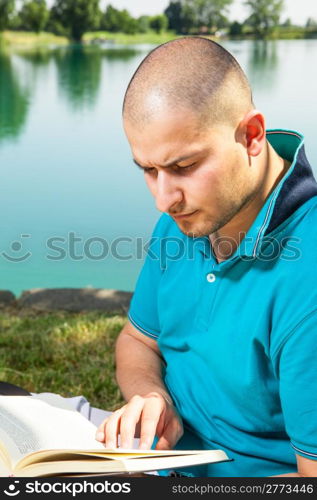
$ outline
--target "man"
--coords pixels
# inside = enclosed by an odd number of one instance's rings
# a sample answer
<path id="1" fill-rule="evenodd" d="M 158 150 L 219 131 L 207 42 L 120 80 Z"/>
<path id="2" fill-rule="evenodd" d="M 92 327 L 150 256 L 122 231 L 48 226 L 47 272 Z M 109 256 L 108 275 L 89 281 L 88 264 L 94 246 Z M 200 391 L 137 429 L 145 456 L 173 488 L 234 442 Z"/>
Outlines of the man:
<path id="1" fill-rule="evenodd" d="M 317 320 L 316 257 L 317 185 L 305 155 L 302 136 L 296 132 L 276 130 L 265 132 L 265 117 L 254 105 L 249 84 L 237 61 L 220 45 L 200 37 L 188 37 L 164 44 L 150 53 L 137 69 L 126 92 L 123 110 L 124 127 L 135 162 L 142 170 L 157 207 L 163 213 L 154 230 L 151 247 L 138 280 L 129 313 L 129 320 L 116 343 L 117 380 L 127 403 L 105 420 L 99 428 L 97 438 L 109 447 L 117 447 L 119 434 L 122 447 L 131 447 L 134 435 L 140 433 L 140 448 L 224 449 L 233 461 L 186 469 L 187 474 L 198 476 L 317 476 L 317 360 L 316 324 Z"/>

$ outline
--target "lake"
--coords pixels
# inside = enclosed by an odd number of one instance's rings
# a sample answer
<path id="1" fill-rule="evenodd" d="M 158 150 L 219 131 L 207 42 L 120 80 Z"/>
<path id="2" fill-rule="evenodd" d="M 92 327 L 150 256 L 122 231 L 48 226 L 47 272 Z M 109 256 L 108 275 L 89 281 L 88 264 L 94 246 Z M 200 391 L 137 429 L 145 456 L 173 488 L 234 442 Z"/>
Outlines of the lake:
<path id="1" fill-rule="evenodd" d="M 42 287 L 94 287 L 132 290 L 146 253 L 146 245 L 159 214 L 145 185 L 142 172 L 134 166 L 121 123 L 121 106 L 126 87 L 136 67 L 152 47 L 148 46 L 114 47 L 75 47 L 7 54 L 0 54 L 0 145 L 1 191 L 0 289 L 8 289 L 18 294 L 23 290 Z M 253 88 L 255 105 L 266 115 L 268 128 L 286 128 L 298 130 L 306 136 L 306 152 L 317 173 L 317 145 L 315 127 L 317 68 L 316 70 L 317 40 L 287 40 L 266 42 L 244 41 L 229 41 L 222 43 L 238 60 L 248 76 Z"/>

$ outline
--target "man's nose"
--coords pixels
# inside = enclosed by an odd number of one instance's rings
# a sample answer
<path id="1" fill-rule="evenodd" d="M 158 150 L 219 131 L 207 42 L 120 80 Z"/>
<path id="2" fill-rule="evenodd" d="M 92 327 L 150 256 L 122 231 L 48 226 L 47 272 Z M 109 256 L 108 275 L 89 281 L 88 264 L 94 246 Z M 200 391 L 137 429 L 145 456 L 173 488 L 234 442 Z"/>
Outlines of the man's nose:
<path id="1" fill-rule="evenodd" d="M 164 212 L 169 212 L 173 207 L 178 205 L 182 200 L 183 196 L 182 191 L 175 181 L 173 177 L 166 172 L 162 171 L 157 173 L 156 183 L 155 198 L 156 202 L 156 206 L 159 211 Z"/>

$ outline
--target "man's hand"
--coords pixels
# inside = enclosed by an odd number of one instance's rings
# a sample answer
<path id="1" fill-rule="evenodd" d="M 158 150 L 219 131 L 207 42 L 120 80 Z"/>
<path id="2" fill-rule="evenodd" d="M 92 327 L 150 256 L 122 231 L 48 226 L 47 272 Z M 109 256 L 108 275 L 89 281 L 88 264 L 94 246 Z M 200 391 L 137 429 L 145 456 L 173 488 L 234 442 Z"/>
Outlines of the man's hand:
<path id="1" fill-rule="evenodd" d="M 172 449 L 183 434 L 183 426 L 181 418 L 173 404 L 166 399 L 163 395 L 158 392 L 151 392 L 143 397 L 136 395 L 132 397 L 128 403 L 116 411 L 101 424 L 98 429 L 96 435 L 97 440 L 105 443 L 106 448 L 117 448 L 118 444 L 118 437 L 120 434 L 121 448 L 133 448 L 133 438 L 138 434 L 136 429 L 140 428 L 140 438 L 139 449 L 151 449 L 155 435 L 157 435 L 159 439 L 156 445 L 155 449 Z"/>

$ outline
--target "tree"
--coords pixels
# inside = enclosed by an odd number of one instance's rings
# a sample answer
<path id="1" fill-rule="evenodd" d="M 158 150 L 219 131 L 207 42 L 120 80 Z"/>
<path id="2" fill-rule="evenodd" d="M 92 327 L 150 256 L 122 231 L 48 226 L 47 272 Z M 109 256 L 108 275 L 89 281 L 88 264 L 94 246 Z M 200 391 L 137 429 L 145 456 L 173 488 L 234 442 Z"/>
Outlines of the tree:
<path id="1" fill-rule="evenodd" d="M 162 31 L 166 31 L 168 27 L 168 19 L 165 14 L 161 14 L 161 15 L 152 16 L 150 20 L 150 28 L 157 32 L 157 33 L 161 33 Z"/>
<path id="2" fill-rule="evenodd" d="M 241 36 L 243 31 L 243 24 L 239 23 L 238 21 L 234 21 L 230 26 L 230 28 L 229 32 L 230 36 Z"/>
<path id="3" fill-rule="evenodd" d="M 288 28 L 292 26 L 292 22 L 290 18 L 288 17 L 284 22 L 282 25 L 283 27 L 287 27 Z"/>
<path id="4" fill-rule="evenodd" d="M 266 38 L 279 24 L 280 18 L 284 5 L 284 0 L 246 0 L 245 3 L 249 8 L 251 12 L 250 17 L 246 21 L 248 25 L 252 27 L 257 38 Z"/>
<path id="5" fill-rule="evenodd" d="M 191 8 L 194 18 L 194 27 L 199 30 L 201 28 L 208 28 L 208 31 L 214 32 L 218 29 L 222 27 L 226 22 L 226 18 L 224 14 L 226 10 L 233 0 L 183 0 L 184 7 Z"/>
<path id="6" fill-rule="evenodd" d="M 24 3 L 20 13 L 20 17 L 21 27 L 24 29 L 37 32 L 43 31 L 47 23 L 49 16 L 49 12 L 47 8 L 45 0 L 28 0 Z"/>
<path id="7" fill-rule="evenodd" d="M 142 16 L 141 16 L 137 19 L 138 27 L 138 32 L 142 33 L 146 33 L 150 28 L 150 16 L 144 15 Z"/>
<path id="8" fill-rule="evenodd" d="M 62 23 L 59 17 L 57 17 L 54 7 L 49 11 L 49 16 L 46 28 L 46 30 L 55 34 L 59 36 L 69 36 L 69 31 Z"/>
<path id="9" fill-rule="evenodd" d="M 179 0 L 177 1 L 171 1 L 165 12 L 165 13 L 169 21 L 169 28 L 182 33 L 188 33 L 192 31 L 199 31 L 202 29 L 213 32 L 227 24 L 227 20 L 224 14 L 225 14 L 227 7 L 231 4 L 233 0 Z"/>
<path id="10" fill-rule="evenodd" d="M 196 16 L 194 6 L 188 2 L 181 0 L 182 6 L 182 32 L 186 34 L 191 32 L 190 31 L 194 29 L 195 29 L 197 24 L 196 20 Z"/>
<path id="11" fill-rule="evenodd" d="M 127 34 L 134 34 L 139 31 L 138 30 L 139 26 L 138 25 L 138 21 L 130 15 L 130 13 L 125 9 L 121 11 L 120 12 L 120 27 L 121 27 L 120 31 Z"/>
<path id="12" fill-rule="evenodd" d="M 15 0 L 0 0 L 0 31 L 2 31 L 9 27 L 10 20 L 12 15 L 13 15 L 15 7 Z"/>
<path id="13" fill-rule="evenodd" d="M 171 1 L 168 6 L 165 10 L 164 13 L 166 16 L 168 20 L 168 28 L 175 31 L 177 33 L 182 33 L 183 31 L 182 5 L 180 1 Z"/>
<path id="14" fill-rule="evenodd" d="M 83 34 L 87 31 L 99 28 L 101 13 L 99 7 L 99 0 L 55 0 L 55 3 L 52 8 L 52 12 L 51 21 L 64 27 L 64 28 L 71 38 L 76 41 L 81 41 Z"/>
<path id="15" fill-rule="evenodd" d="M 307 20 L 306 24 L 306 28 L 316 28 L 317 26 L 317 22 L 314 18 L 310 17 Z"/>
<path id="16" fill-rule="evenodd" d="M 12 16 L 10 16 L 9 24 L 8 24 L 7 28 L 10 30 L 17 30 L 21 29 L 21 20 L 20 13 L 16 11 L 15 11 Z"/>
<path id="17" fill-rule="evenodd" d="M 101 28 L 107 31 L 114 32 L 123 32 L 127 34 L 133 34 L 139 31 L 139 22 L 135 18 L 134 19 L 126 9 L 122 10 L 115 9 L 112 5 L 108 5 L 104 14 L 102 18 L 101 24 Z"/>
<path id="18" fill-rule="evenodd" d="M 112 5 L 108 5 L 105 12 L 102 17 L 101 24 L 101 29 L 111 32 L 119 32 L 121 27 L 121 19 L 120 12 L 119 10 L 114 8 Z"/>

